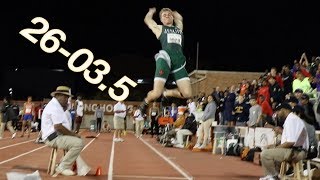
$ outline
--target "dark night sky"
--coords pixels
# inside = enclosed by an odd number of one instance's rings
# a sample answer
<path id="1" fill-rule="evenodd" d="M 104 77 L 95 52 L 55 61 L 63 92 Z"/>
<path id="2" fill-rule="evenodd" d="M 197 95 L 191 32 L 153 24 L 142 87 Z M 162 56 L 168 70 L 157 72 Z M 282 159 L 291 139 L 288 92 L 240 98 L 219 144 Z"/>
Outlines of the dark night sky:
<path id="1" fill-rule="evenodd" d="M 61 29 L 66 35 L 66 40 L 59 45 L 72 53 L 81 48 L 86 48 L 92 51 L 95 59 L 103 59 L 111 65 L 111 72 L 105 76 L 103 82 L 107 84 L 112 84 L 125 75 L 134 80 L 140 78 L 153 78 L 154 64 L 153 56 L 160 49 L 160 44 L 142 20 L 150 7 L 154 7 L 158 9 L 155 19 L 158 23 L 158 11 L 163 7 L 169 7 L 181 13 L 184 17 L 185 53 L 188 61 L 187 70 L 190 72 L 196 69 L 197 49 L 197 42 L 199 42 L 198 69 L 215 70 L 252 71 L 263 71 L 273 66 L 281 67 L 283 64 L 292 63 L 295 58 L 299 58 L 302 53 L 306 52 L 309 58 L 313 55 L 319 56 L 320 42 L 320 35 L 319 31 L 320 23 L 319 12 L 316 5 L 306 1 L 258 1 L 254 2 L 242 1 L 230 1 L 220 0 L 211 2 L 207 1 L 166 0 L 148 1 L 118 0 L 102 1 L 35 1 L 15 1 L 5 8 L 2 23 L 2 67 L 7 69 L 1 72 L 1 96 L 7 95 L 8 88 L 13 87 L 17 90 L 15 94 L 17 98 L 33 95 L 38 97 L 47 96 L 57 85 L 62 84 L 70 85 L 75 89 L 75 93 L 96 93 L 98 87 L 90 84 L 84 80 L 82 73 L 71 72 L 67 65 L 67 58 L 57 52 L 47 53 L 40 48 L 39 43 L 34 44 L 19 34 L 20 30 L 27 28 L 37 28 L 30 21 L 35 17 L 42 17 L 47 20 L 51 29 Z M 64 69 L 64 73 L 54 72 L 49 69 Z M 36 38 L 40 40 L 42 36 L 37 34 Z M 18 71 L 13 71 L 18 66 Z"/>

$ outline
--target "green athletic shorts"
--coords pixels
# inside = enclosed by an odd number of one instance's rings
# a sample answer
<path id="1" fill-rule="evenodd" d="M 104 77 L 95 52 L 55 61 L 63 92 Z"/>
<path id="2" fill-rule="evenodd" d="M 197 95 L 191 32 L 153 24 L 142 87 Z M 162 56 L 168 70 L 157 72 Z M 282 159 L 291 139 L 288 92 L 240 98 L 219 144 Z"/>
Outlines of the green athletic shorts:
<path id="1" fill-rule="evenodd" d="M 188 77 L 188 74 L 185 68 L 185 59 L 183 55 L 181 58 L 181 54 L 180 56 L 170 56 L 171 62 L 170 66 L 168 64 L 168 60 L 167 60 L 162 57 L 158 57 L 158 59 L 156 59 L 156 65 L 155 78 L 161 78 L 167 80 L 170 73 L 171 73 L 171 77 L 172 75 L 175 81 L 176 81 L 180 79 Z"/>

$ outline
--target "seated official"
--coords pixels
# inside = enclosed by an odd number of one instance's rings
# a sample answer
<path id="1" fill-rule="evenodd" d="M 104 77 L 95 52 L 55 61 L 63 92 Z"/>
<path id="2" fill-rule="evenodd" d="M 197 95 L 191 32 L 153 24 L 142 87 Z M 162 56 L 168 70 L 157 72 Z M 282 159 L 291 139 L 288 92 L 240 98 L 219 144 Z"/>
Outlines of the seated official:
<path id="1" fill-rule="evenodd" d="M 68 102 L 68 98 L 72 96 L 70 92 L 70 88 L 65 86 L 59 86 L 55 91 L 51 93 L 52 98 L 45 108 L 44 108 L 41 120 L 41 132 L 42 138 L 47 146 L 60 149 L 66 150 L 67 152 L 62 159 L 60 163 L 55 170 L 56 171 L 55 175 L 61 174 L 67 176 L 75 175 L 76 173 L 71 170 L 72 166 L 76 160 L 81 162 L 82 168 L 77 162 L 77 167 L 78 175 L 84 176 L 91 170 L 84 162 L 80 157 L 80 153 L 84 147 L 83 141 L 79 135 L 71 131 L 71 125 L 72 121 L 71 118 L 71 114 L 67 110 Z"/>
<path id="2" fill-rule="evenodd" d="M 275 110 L 277 114 L 279 121 L 284 121 L 282 134 L 281 139 L 281 143 L 276 146 L 271 146 L 265 147 L 261 153 L 261 162 L 266 176 L 259 179 L 262 180 L 269 180 L 278 179 L 279 170 L 280 164 L 283 161 L 293 162 L 294 163 L 306 158 L 307 153 L 309 145 L 308 133 L 304 123 L 302 119 L 294 113 L 292 111 L 292 107 L 286 103 L 282 103 L 277 106 Z M 278 164 L 278 166 L 275 165 Z"/>

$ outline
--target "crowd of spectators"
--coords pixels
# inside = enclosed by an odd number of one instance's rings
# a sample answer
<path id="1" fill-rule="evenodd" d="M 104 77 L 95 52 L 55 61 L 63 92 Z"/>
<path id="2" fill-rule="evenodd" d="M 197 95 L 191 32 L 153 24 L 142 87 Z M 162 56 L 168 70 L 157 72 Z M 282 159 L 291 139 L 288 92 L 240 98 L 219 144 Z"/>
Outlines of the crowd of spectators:
<path id="1" fill-rule="evenodd" d="M 222 90 L 218 87 L 213 87 L 212 93 L 208 94 L 201 92 L 193 98 L 189 99 L 183 104 L 172 103 L 170 107 L 166 108 L 168 116 L 172 117 L 175 122 L 177 118 L 181 116 L 185 118 L 192 116 L 198 122 L 198 130 L 204 120 L 204 112 L 208 102 L 208 97 L 213 99 L 215 106 L 215 116 L 214 120 L 220 125 L 258 127 L 271 127 L 280 131 L 283 125 L 276 117 L 275 108 L 282 103 L 288 103 L 297 109 L 303 110 L 304 115 L 304 120 L 316 130 L 320 130 L 320 107 L 318 107 L 320 90 L 320 57 L 311 56 L 311 61 L 308 60 L 307 55 L 303 53 L 300 59 L 294 60 L 293 65 L 287 64 L 283 65 L 280 71 L 275 67 L 272 67 L 259 77 L 251 80 L 244 79 L 239 83 L 226 88 Z M 187 116 L 178 113 L 178 106 L 187 106 L 188 111 Z M 184 126 L 180 124 L 176 132 Z M 176 147 L 182 147 L 181 144 Z"/>

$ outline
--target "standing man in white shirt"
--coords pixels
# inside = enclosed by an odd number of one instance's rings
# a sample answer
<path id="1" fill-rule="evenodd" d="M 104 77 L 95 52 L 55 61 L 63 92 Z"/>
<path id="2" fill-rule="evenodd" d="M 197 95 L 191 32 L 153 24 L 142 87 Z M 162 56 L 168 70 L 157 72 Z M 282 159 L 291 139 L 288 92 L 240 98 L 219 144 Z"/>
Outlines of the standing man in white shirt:
<path id="1" fill-rule="evenodd" d="M 75 102 L 75 109 L 76 113 L 75 124 L 75 133 L 79 133 L 79 131 L 81 124 L 83 120 L 84 110 L 84 104 L 82 100 L 82 96 L 78 94 L 77 99 Z"/>
<path id="2" fill-rule="evenodd" d="M 127 109 L 126 106 L 123 101 L 117 101 L 119 102 L 115 104 L 113 108 L 114 113 L 114 117 L 113 119 L 115 132 L 114 133 L 114 142 L 123 142 L 124 140 L 125 139 L 121 138 L 122 131 L 124 130 L 124 119 L 126 116 Z"/>
<path id="3" fill-rule="evenodd" d="M 144 128 L 144 114 L 142 114 L 141 110 L 138 108 L 137 108 L 134 113 L 134 117 L 135 125 L 136 130 L 135 128 L 136 137 L 138 138 L 142 137 L 142 132 Z"/>

